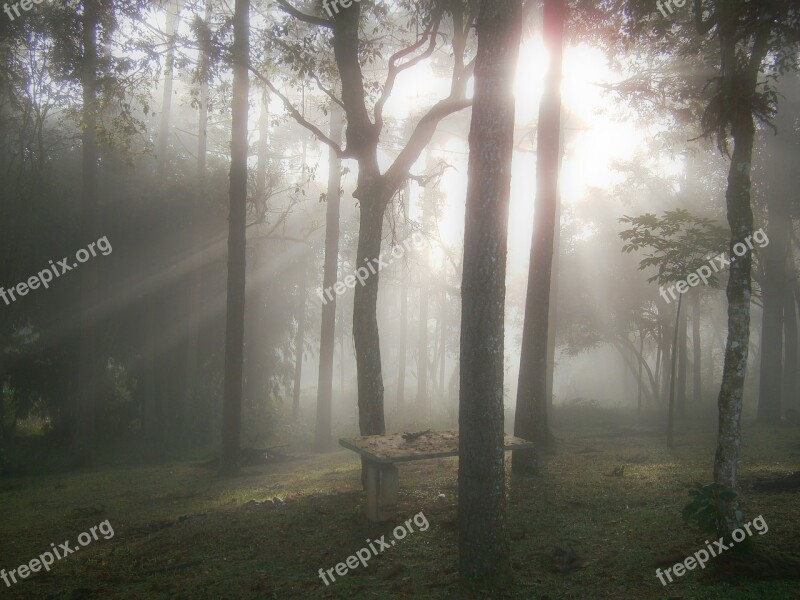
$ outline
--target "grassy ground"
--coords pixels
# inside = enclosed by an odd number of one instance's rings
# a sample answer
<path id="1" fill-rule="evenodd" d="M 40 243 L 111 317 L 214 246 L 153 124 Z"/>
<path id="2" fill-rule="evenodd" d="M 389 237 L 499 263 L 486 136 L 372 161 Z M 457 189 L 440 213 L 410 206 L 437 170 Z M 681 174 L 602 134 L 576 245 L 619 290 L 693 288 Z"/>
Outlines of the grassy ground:
<path id="1" fill-rule="evenodd" d="M 711 570 L 693 571 L 663 588 L 655 576 L 655 564 L 670 565 L 703 548 L 707 536 L 682 524 L 679 513 L 687 498 L 683 485 L 694 480 L 709 482 L 715 437 L 702 433 L 681 436 L 674 452 L 665 451 L 663 437 L 642 430 L 624 429 L 598 431 L 589 429 L 558 434 L 559 444 L 542 477 L 508 479 L 508 517 L 515 584 L 506 597 L 491 590 L 461 591 L 457 585 L 456 458 L 400 465 L 400 507 L 397 523 L 374 525 L 363 519 L 358 460 L 353 453 L 342 451 L 325 455 L 301 455 L 298 460 L 246 469 L 241 477 L 222 481 L 201 461 L 131 467 L 108 467 L 86 472 L 0 479 L 0 568 L 13 569 L 68 539 L 73 546 L 79 534 L 107 519 L 115 529 L 113 539 L 97 541 L 8 589 L 0 581 L 0 598 L 117 599 L 451 598 L 628 599 L 800 599 L 800 583 L 786 580 L 718 579 Z M 770 530 L 756 539 L 761 551 L 800 552 L 800 494 L 745 492 L 743 506 L 748 520 L 762 514 Z M 798 429 L 746 430 L 741 473 L 743 480 L 796 470 L 800 461 Z M 360 567 L 326 587 L 318 577 L 318 570 L 331 568 L 373 540 L 422 510 L 431 526 L 426 532 L 416 531 L 372 560 L 367 570 Z M 275 508 L 247 503 L 277 496 L 284 502 Z M 608 476 L 614 468 L 624 465 L 624 477 Z"/>

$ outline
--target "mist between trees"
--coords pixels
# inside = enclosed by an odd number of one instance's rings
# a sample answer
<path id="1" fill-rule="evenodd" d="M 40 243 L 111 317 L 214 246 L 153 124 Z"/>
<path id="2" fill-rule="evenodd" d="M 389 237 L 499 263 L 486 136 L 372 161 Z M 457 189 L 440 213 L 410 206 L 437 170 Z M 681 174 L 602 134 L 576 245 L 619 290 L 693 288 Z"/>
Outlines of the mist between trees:
<path id="1" fill-rule="evenodd" d="M 800 108 L 800 7 L 796 1 L 696 0 L 69 0 L 33 5 L 15 0 L 0 21 L 0 284 L 0 423 L 0 555 L 21 566 L 74 519 L 78 531 L 103 518 L 118 528 L 115 544 L 83 547 L 55 578 L 36 573 L 8 596 L 309 598 L 396 597 L 538 597 L 657 598 L 664 594 L 652 566 L 669 567 L 708 537 L 724 542 L 756 513 L 769 517 L 773 532 L 715 558 L 714 567 L 674 580 L 675 596 L 744 596 L 732 573 L 765 597 L 792 597 L 796 583 L 800 512 L 794 463 L 800 414 L 798 307 Z M 319 583 L 318 570 L 424 511 L 431 529 L 371 558 L 330 586 Z M 698 509 L 682 523 L 686 502 Z M 688 500 L 675 485 L 693 485 Z"/>

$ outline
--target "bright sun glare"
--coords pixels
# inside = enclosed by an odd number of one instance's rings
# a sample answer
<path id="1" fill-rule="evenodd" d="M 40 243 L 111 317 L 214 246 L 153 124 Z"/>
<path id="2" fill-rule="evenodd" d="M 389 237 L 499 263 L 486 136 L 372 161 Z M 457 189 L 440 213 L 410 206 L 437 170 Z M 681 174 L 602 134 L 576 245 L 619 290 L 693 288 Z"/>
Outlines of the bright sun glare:
<path id="1" fill-rule="evenodd" d="M 601 52 L 585 44 L 565 49 L 561 87 L 564 119 L 564 155 L 560 182 L 563 203 L 568 204 L 590 201 L 591 189 L 609 189 L 619 181 L 612 167 L 614 162 L 632 158 L 646 133 L 613 112 L 613 105 L 605 99 L 603 85 L 620 80 L 621 76 L 610 69 Z M 517 151 L 514 159 L 509 229 L 509 272 L 526 267 L 530 247 L 535 191 L 535 135 L 540 99 L 549 58 L 540 35 L 534 35 L 522 43 L 515 86 L 517 133 Z M 468 145 L 466 135 L 459 135 L 427 150 L 454 167 L 443 177 L 442 190 L 446 197 L 446 207 L 440 223 L 443 242 L 456 248 L 463 236 L 463 207 L 466 188 Z M 384 113 L 398 125 L 410 118 L 414 121 L 435 102 L 449 94 L 449 81 L 435 72 L 429 60 L 401 74 Z M 381 160 L 382 168 L 387 168 L 400 148 L 386 148 Z M 421 199 L 418 188 L 412 196 L 412 218 L 419 218 L 418 208 Z M 424 153 L 412 171 L 424 171 L 427 158 Z M 446 123 L 439 127 L 444 134 L 450 131 Z"/>

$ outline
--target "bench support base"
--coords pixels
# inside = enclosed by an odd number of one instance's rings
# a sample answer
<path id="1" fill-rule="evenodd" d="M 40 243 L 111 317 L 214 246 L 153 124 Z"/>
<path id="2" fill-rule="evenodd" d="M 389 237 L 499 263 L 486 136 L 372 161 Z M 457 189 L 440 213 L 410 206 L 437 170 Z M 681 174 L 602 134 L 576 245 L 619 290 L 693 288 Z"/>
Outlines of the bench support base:
<path id="1" fill-rule="evenodd" d="M 395 516 L 397 504 L 398 480 L 398 468 L 393 464 L 379 463 L 365 459 L 366 467 L 366 517 L 373 522 L 382 522 L 392 520 Z"/>

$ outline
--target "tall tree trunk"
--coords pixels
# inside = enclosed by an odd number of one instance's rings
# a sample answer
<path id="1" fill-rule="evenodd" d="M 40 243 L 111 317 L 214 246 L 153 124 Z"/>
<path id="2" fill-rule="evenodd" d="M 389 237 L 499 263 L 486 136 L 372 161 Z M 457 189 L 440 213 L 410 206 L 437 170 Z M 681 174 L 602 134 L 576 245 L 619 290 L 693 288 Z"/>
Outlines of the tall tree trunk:
<path id="1" fill-rule="evenodd" d="M 338 12 L 330 24 L 333 34 L 333 49 L 342 85 L 342 101 L 347 118 L 346 145 L 348 155 L 358 160 L 358 183 L 353 195 L 359 202 L 361 212 L 357 260 L 358 268 L 379 266 L 383 218 L 387 204 L 409 176 L 409 171 L 432 138 L 440 121 L 470 105 L 472 101 L 466 98 L 467 67 L 461 62 L 465 41 L 471 30 L 471 20 L 460 32 L 456 26 L 454 41 L 456 73 L 452 82 L 450 96 L 439 102 L 420 118 L 407 143 L 385 174 L 381 174 L 378 158 L 378 146 L 384 126 L 383 107 L 391 90 L 391 84 L 375 107 L 373 123 L 366 100 L 371 93 L 366 89 L 362 68 L 362 43 L 360 37 L 361 3 L 356 2 Z M 385 430 L 383 392 L 384 392 L 376 309 L 379 275 L 377 271 L 355 288 L 353 330 L 358 382 L 359 423 L 362 435 L 380 433 Z M 464 11 L 460 3 L 450 3 L 448 10 L 463 18 Z M 308 127 L 305 119 L 295 118 Z"/>
<path id="2" fill-rule="evenodd" d="M 675 400 L 676 374 L 678 358 L 677 355 L 679 351 L 680 343 L 679 339 L 680 331 L 681 313 L 683 294 L 681 294 L 678 300 L 677 309 L 672 346 L 672 355 L 670 363 L 669 389 L 668 408 L 667 437 L 667 448 L 674 448 Z"/>
<path id="3" fill-rule="evenodd" d="M 231 145 L 229 233 L 228 238 L 228 268 L 224 376 L 223 429 L 221 473 L 232 474 L 238 471 L 240 450 L 244 336 L 246 259 L 246 221 L 248 144 L 247 135 L 249 84 L 248 64 L 249 60 L 249 0 L 235 0 L 233 56 L 232 140 Z"/>
<path id="4" fill-rule="evenodd" d="M 256 424 L 256 431 L 263 431 L 262 427 L 266 417 L 269 400 L 270 362 L 268 346 L 269 322 L 267 302 L 269 281 L 273 276 L 268 255 L 268 240 L 261 238 L 252 241 L 251 259 L 248 263 L 250 274 L 247 278 L 246 285 L 244 380 L 244 397 L 247 407 L 251 410 L 250 417 Z M 263 89 L 260 101 L 259 134 L 255 181 L 255 192 L 253 200 L 255 207 L 255 223 L 266 223 L 269 192 L 268 186 L 269 154 L 269 97 L 267 91 Z"/>
<path id="5" fill-rule="evenodd" d="M 381 359 L 379 335 L 377 319 L 377 299 L 379 284 L 379 272 L 374 262 L 380 257 L 383 218 L 386 203 L 381 185 L 377 183 L 376 188 L 365 192 L 365 196 L 360 202 L 360 224 L 357 254 L 357 265 L 371 265 L 377 270 L 367 278 L 364 284 L 355 286 L 353 317 L 353 337 L 355 346 L 358 389 L 359 423 L 361 435 L 373 435 L 385 433 L 384 407 L 383 398 L 384 389 L 381 365 Z"/>
<path id="6" fill-rule="evenodd" d="M 171 409 L 174 403 L 183 404 L 184 398 L 175 398 L 170 387 L 174 382 L 175 370 L 170 360 L 174 353 L 174 349 L 167 346 L 163 332 L 171 326 L 172 320 L 167 313 L 170 307 L 169 290 L 165 289 L 152 290 L 145 299 L 146 307 L 145 335 L 147 339 L 145 347 L 145 414 L 148 415 L 145 425 L 145 436 L 151 440 L 162 442 L 174 439 L 167 434 L 176 421 L 174 413 Z M 156 149 L 156 180 L 162 181 L 166 173 L 167 151 L 170 134 L 170 124 L 173 89 L 175 54 L 175 35 L 179 21 L 179 14 L 184 0 L 171 0 L 167 3 L 166 29 L 167 45 L 162 103 Z"/>
<path id="7" fill-rule="evenodd" d="M 661 354 L 662 350 L 660 340 L 661 336 L 659 327 L 659 334 L 657 334 L 656 344 L 657 348 L 656 349 L 655 372 L 655 385 L 659 387 L 661 380 Z M 658 397 L 658 387 L 656 387 L 654 391 Z"/>
<path id="8" fill-rule="evenodd" d="M 339 319 L 340 325 L 339 329 L 340 333 L 340 367 L 339 371 L 340 379 L 340 397 L 344 398 L 345 390 L 345 367 L 346 363 L 345 346 L 345 338 L 344 321 L 345 317 L 343 307 L 339 311 Z"/>
<path id="9" fill-rule="evenodd" d="M 317 451 L 324 451 L 331 448 L 333 370 L 336 321 L 336 295 L 332 293 L 332 298 L 322 304 L 318 385 L 315 439 L 315 443 Z M 323 273 L 323 292 L 333 287 L 337 280 L 340 228 L 341 181 L 341 162 L 335 151 L 329 149 L 329 172 L 327 188 L 325 255 Z M 343 130 L 343 113 L 339 105 L 333 101 L 331 105 L 330 120 L 330 138 L 340 144 L 342 140 Z"/>
<path id="10" fill-rule="evenodd" d="M 180 14 L 183 4 L 183 0 L 170 0 L 167 4 L 166 28 L 167 48 L 165 63 L 165 75 L 162 99 L 162 106 L 156 154 L 156 177 L 160 182 L 166 173 L 167 151 L 169 141 L 171 109 L 173 90 L 176 33 L 180 20 Z"/>
<path id="11" fill-rule="evenodd" d="M 200 315 L 204 305 L 202 292 L 203 284 L 202 273 L 206 263 L 204 245 L 203 226 L 202 222 L 193 224 L 193 248 L 198 258 L 192 271 L 190 282 L 188 318 L 187 347 L 183 412 L 184 440 L 192 437 L 197 440 L 205 439 L 210 431 L 208 421 L 211 412 L 205 407 L 200 406 L 198 378 L 199 374 L 198 361 L 200 333 Z M 197 160 L 196 164 L 197 182 L 196 194 L 198 206 L 201 211 L 206 204 L 207 198 L 206 182 L 207 176 L 207 144 L 209 77 L 209 56 L 207 31 L 205 29 L 198 40 L 200 48 L 200 61 L 198 71 L 199 91 Z M 204 27 L 208 27 L 211 9 L 211 0 L 206 0 L 205 4 Z"/>
<path id="12" fill-rule="evenodd" d="M 678 346 L 677 350 L 678 362 L 677 387 L 677 400 L 676 405 L 678 419 L 684 419 L 686 415 L 687 377 L 687 361 L 688 339 L 688 320 L 687 311 L 683 309 L 678 322 Z"/>
<path id="13" fill-rule="evenodd" d="M 759 30 L 746 68 L 739 67 L 736 46 L 738 18 L 731 13 L 736 7 L 721 2 L 717 7 L 721 53 L 723 106 L 731 112 L 731 131 L 734 147 L 729 173 L 726 193 L 727 217 L 731 232 L 729 254 L 735 256 L 734 247 L 753 234 L 753 217 L 751 205 L 751 173 L 755 128 L 750 99 L 755 92 L 761 63 L 767 52 L 768 36 Z M 731 262 L 727 288 L 728 310 L 728 331 L 721 385 L 718 398 L 719 416 L 718 435 L 714 466 L 714 482 L 732 491 L 736 491 L 739 450 L 741 443 L 740 421 L 749 347 L 752 254 L 747 252 Z M 738 509 L 738 500 L 720 502 L 720 509 L 725 513 L 725 524 L 728 534 L 741 524 L 743 515 Z"/>
<path id="14" fill-rule="evenodd" d="M 763 249 L 764 267 L 764 276 L 762 288 L 762 324 L 759 397 L 757 416 L 760 423 L 767 425 L 779 425 L 781 418 L 783 367 L 783 317 L 787 255 L 789 248 L 786 224 L 788 216 L 785 206 L 787 200 L 774 193 L 767 193 L 767 213 L 768 217 L 767 232 L 770 243 Z"/>
<path id="15" fill-rule="evenodd" d="M 701 357 L 702 348 L 701 344 L 700 327 L 700 292 L 699 288 L 694 288 L 692 295 L 692 314 L 693 366 L 693 406 L 696 413 L 699 410 L 702 402 Z"/>
<path id="16" fill-rule="evenodd" d="M 405 388 L 407 352 L 408 320 L 408 266 L 404 260 L 400 265 L 401 272 L 400 281 L 400 328 L 398 346 L 398 366 L 397 403 L 398 411 L 403 412 L 405 401 Z M 411 188 L 409 179 L 406 183 L 404 190 L 405 200 L 403 204 L 403 238 L 408 240 L 409 229 L 408 225 L 410 204 L 410 194 Z"/>
<path id="17" fill-rule="evenodd" d="M 788 254 L 786 258 L 787 262 L 787 278 L 789 284 L 784 286 L 784 313 L 783 318 L 785 351 L 783 377 L 783 399 L 785 408 L 794 408 L 797 402 L 797 373 L 796 366 L 798 362 L 798 341 L 797 314 L 793 287 L 797 277 L 791 242 L 787 246 Z M 791 220 L 786 221 L 786 228 L 791 227 Z"/>
<path id="18" fill-rule="evenodd" d="M 546 390 L 548 424 L 552 416 L 553 400 L 553 385 L 555 364 L 556 330 L 557 324 L 560 252 L 560 244 L 561 234 L 560 230 L 561 196 L 560 190 L 557 190 L 556 213 L 554 221 L 553 257 L 552 261 L 551 284 L 549 303 L 549 318 L 548 329 Z M 561 136 L 559 159 L 559 174 L 560 172 L 564 153 L 563 134 Z M 563 117 L 561 121 L 563 133 Z"/>
<path id="19" fill-rule="evenodd" d="M 443 283 L 446 288 L 442 290 L 440 311 L 440 352 L 439 375 L 439 388 L 442 402 L 446 398 L 445 379 L 446 379 L 445 372 L 446 368 L 447 352 L 448 308 L 449 309 L 447 298 L 447 284 L 446 265 L 444 269 Z"/>
<path id="20" fill-rule="evenodd" d="M 561 84 L 564 24 L 566 13 L 565 0 L 545 0 L 543 16 L 543 37 L 550 59 L 539 109 L 537 140 L 537 185 L 534 226 L 531 247 L 525 314 L 523 329 L 514 434 L 518 436 L 533 441 L 535 450 L 514 453 L 512 460 L 513 471 L 537 471 L 542 452 L 550 445 L 550 432 L 547 419 L 547 366 L 551 280 L 557 208 L 558 172 L 560 149 Z"/>
<path id="21" fill-rule="evenodd" d="M 478 22 L 478 47 L 475 70 L 474 101 L 470 133 L 469 176 L 466 205 L 462 292 L 459 412 L 459 472 L 458 476 L 459 570 L 463 578 L 498 576 L 508 575 L 509 548 L 505 533 L 504 408 L 503 404 L 504 316 L 507 239 L 515 106 L 512 92 L 521 38 L 522 8 L 520 0 L 482 0 Z"/>
<path id="22" fill-rule="evenodd" d="M 96 261 L 90 261 L 81 268 L 80 304 L 81 310 L 80 358 L 78 393 L 75 417 L 74 457 L 76 466 L 82 467 L 91 466 L 93 462 L 96 402 L 102 374 L 97 353 L 97 332 L 98 270 Z M 83 5 L 82 28 L 83 57 L 82 74 L 83 101 L 82 154 L 82 225 L 85 240 L 97 240 L 101 228 L 98 202 L 98 150 L 96 133 L 97 95 L 97 65 L 98 61 L 97 34 L 99 19 L 97 0 L 86 0 Z"/>
<path id="23" fill-rule="evenodd" d="M 642 365 L 643 361 L 639 359 L 637 382 L 637 415 L 641 415 L 642 399 Z M 641 357 L 643 353 L 644 342 L 645 338 L 644 332 L 640 332 L 640 342 L 639 353 Z"/>
<path id="24" fill-rule="evenodd" d="M 418 385 L 416 403 L 418 415 L 429 414 L 430 404 L 428 394 L 428 388 L 429 332 L 428 328 L 429 314 L 430 278 L 430 254 L 427 241 L 420 253 L 419 284 L 419 302 L 417 380 Z M 424 237 L 430 230 L 431 215 L 436 194 L 430 183 L 424 190 L 422 201 L 421 230 Z M 426 170 L 429 176 L 435 166 L 431 152 L 428 152 L 426 160 Z"/>
<path id="25" fill-rule="evenodd" d="M 299 418 L 301 385 L 302 380 L 303 350 L 305 335 L 306 311 L 307 287 L 307 259 L 305 255 L 301 258 L 301 262 L 296 303 L 296 320 L 297 326 L 295 340 L 295 363 L 293 393 L 292 416 L 293 421 L 297 423 Z"/>
<path id="26" fill-rule="evenodd" d="M 661 363 L 662 400 L 666 405 L 669 401 L 670 389 L 671 383 L 670 376 L 672 365 L 671 359 L 673 350 L 672 343 L 669 333 L 671 331 L 674 337 L 675 331 L 663 322 L 661 326 L 662 333 L 661 338 L 662 342 Z"/>

